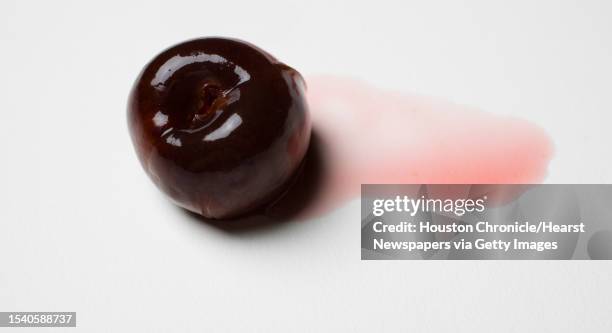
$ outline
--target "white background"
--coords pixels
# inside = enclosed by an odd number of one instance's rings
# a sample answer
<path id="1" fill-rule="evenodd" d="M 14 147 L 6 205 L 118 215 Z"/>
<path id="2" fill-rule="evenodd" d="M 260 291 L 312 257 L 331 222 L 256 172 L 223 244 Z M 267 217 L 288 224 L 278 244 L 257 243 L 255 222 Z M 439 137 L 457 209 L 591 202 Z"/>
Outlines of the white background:
<path id="1" fill-rule="evenodd" d="M 612 181 L 610 116 L 612 109 L 612 8 L 609 1 L 362 1 L 331 2 L 327 1 L 149 1 L 138 3 L 27 1 L 1 1 L 0 9 L 0 311 L 77 311 L 80 331 L 281 331 L 473 331 L 610 332 L 612 328 L 612 267 L 609 262 L 580 261 L 510 262 L 360 262 L 359 202 L 355 201 L 320 219 L 243 233 L 228 233 L 193 220 L 166 201 L 140 169 L 127 132 L 125 108 L 129 88 L 143 65 L 161 49 L 188 38 L 210 35 L 235 36 L 255 43 L 305 74 L 338 74 L 363 79 L 382 88 L 433 95 L 496 113 L 516 115 L 541 125 L 554 141 L 555 151 L 545 183 L 607 183 Z"/>

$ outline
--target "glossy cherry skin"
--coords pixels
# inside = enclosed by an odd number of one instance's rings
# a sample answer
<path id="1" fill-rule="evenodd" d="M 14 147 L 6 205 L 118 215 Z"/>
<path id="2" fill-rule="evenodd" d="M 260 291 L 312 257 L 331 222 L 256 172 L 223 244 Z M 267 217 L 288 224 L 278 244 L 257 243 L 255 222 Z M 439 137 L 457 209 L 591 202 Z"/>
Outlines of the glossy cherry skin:
<path id="1" fill-rule="evenodd" d="M 181 43 L 162 52 L 146 65 L 136 80 L 130 93 L 127 112 L 130 135 L 143 168 L 156 185 L 178 205 L 207 218 L 230 218 L 250 212 L 273 201 L 283 193 L 303 160 L 310 141 L 311 123 L 305 96 L 305 83 L 300 74 L 259 48 L 240 40 L 221 38 L 202 38 Z"/>

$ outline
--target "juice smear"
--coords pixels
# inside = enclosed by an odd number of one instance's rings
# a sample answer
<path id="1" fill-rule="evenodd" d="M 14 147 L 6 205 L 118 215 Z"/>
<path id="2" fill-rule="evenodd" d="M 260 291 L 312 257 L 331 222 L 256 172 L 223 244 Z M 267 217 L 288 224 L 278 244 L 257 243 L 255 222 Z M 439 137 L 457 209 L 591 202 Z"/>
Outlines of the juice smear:
<path id="1" fill-rule="evenodd" d="M 292 190 L 269 212 L 286 211 L 301 205 L 298 216 L 307 217 L 321 215 L 358 196 L 361 184 L 377 184 L 426 183 L 497 184 L 538 183 L 544 178 L 553 152 L 551 141 L 541 128 L 524 120 L 490 114 L 476 109 L 429 97 L 383 91 L 358 81 L 332 77 L 310 77 L 308 81 L 308 97 L 313 123 L 313 138 L 302 176 Z"/>

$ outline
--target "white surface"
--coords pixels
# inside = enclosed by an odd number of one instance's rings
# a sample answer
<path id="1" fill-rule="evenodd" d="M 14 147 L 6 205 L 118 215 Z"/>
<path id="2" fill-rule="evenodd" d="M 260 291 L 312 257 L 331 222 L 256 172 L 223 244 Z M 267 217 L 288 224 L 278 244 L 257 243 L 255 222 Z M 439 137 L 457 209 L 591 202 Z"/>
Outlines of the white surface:
<path id="1" fill-rule="evenodd" d="M 279 331 L 483 331 L 610 332 L 612 328 L 612 267 L 609 262 L 360 262 L 359 205 L 356 201 L 321 219 L 243 234 L 229 234 L 191 220 L 160 196 L 138 164 L 126 131 L 125 108 L 129 87 L 144 64 L 159 51 L 179 41 L 202 35 L 234 36 L 251 41 L 306 74 L 347 74 L 390 89 L 435 95 L 497 113 L 516 115 L 540 124 L 551 135 L 556 148 L 547 183 L 612 182 L 610 162 L 612 88 L 612 9 L 608 1 L 451 1 L 334 3 L 303 1 L 297 3 L 253 1 L 152 1 L 124 4 L 47 1 L 1 1 L 0 5 L 0 122 L 0 150 L 0 311 L 77 311 L 79 331 Z"/>

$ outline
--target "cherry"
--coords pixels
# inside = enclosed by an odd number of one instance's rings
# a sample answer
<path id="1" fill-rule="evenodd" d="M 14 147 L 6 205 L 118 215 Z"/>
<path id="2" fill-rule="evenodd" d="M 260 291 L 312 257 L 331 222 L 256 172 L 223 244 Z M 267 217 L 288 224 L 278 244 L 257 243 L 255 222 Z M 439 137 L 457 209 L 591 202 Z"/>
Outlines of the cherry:
<path id="1" fill-rule="evenodd" d="M 127 112 L 129 131 L 141 164 L 153 182 L 179 206 L 208 218 L 231 218 L 250 212 L 275 200 L 286 190 L 301 164 L 309 145 L 311 130 L 310 118 L 305 97 L 305 82 L 300 74 L 259 48 L 240 40 L 223 38 L 201 38 L 180 43 L 162 52 L 146 65 L 136 80 L 130 93 Z"/>

